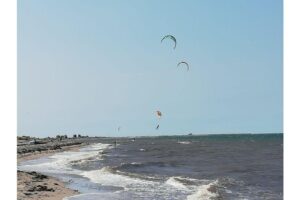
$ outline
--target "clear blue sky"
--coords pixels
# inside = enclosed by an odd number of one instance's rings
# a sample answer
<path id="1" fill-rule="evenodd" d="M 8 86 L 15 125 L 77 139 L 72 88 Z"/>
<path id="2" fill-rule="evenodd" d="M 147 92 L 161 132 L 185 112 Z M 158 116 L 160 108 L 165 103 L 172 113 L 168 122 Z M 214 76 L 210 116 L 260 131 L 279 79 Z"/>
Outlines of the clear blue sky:
<path id="1" fill-rule="evenodd" d="M 18 135 L 47 136 L 76 133 L 103 136 L 186 134 L 192 132 L 196 134 L 254 132 L 283 132 L 283 85 L 282 81 L 283 63 L 283 17 L 281 0 L 189 0 L 185 1 L 135 0 L 130 1 L 118 0 L 28 0 L 24 1 L 18 0 Z M 172 34 L 178 39 L 177 47 L 174 51 L 171 41 L 160 43 L 161 38 L 167 34 Z M 184 68 L 176 68 L 177 62 L 184 60 L 190 62 L 190 71 L 186 72 Z M 163 113 L 159 131 L 155 130 L 158 121 L 155 115 L 157 108 Z M 121 132 L 117 132 L 118 125 L 122 126 Z"/>

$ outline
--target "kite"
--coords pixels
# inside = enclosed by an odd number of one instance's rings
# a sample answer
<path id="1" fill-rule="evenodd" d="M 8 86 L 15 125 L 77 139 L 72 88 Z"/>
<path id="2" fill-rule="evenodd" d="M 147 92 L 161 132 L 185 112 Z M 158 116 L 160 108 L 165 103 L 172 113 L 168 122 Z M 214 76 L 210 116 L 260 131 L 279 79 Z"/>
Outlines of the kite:
<path id="1" fill-rule="evenodd" d="M 162 113 L 160 111 L 156 111 L 156 113 L 159 119 L 162 115 Z"/>
<path id="2" fill-rule="evenodd" d="M 175 37 L 171 35 L 167 35 L 163 37 L 161 41 L 162 44 L 163 40 L 168 39 L 172 39 L 170 40 L 174 41 L 174 45 L 173 49 L 177 48 L 176 47 L 177 42 Z"/>
<path id="3" fill-rule="evenodd" d="M 177 66 L 178 67 L 182 64 L 183 64 L 187 67 L 187 71 L 189 71 L 189 64 L 187 62 L 183 61 L 182 61 L 178 63 Z"/>
<path id="4" fill-rule="evenodd" d="M 157 109 L 156 114 L 158 118 L 159 121 L 162 115 L 161 111 L 158 110 Z M 157 131 L 159 128 L 159 123 L 156 128 Z"/>

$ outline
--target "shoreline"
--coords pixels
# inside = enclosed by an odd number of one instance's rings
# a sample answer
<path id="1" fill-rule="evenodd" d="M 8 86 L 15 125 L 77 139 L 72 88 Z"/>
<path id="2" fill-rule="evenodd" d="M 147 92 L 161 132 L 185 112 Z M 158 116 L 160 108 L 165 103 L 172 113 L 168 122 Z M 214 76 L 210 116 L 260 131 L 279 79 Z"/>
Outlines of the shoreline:
<path id="1" fill-rule="evenodd" d="M 72 196 L 80 193 L 78 191 L 70 189 L 65 185 L 67 184 L 63 182 L 54 177 L 35 172 L 36 171 L 23 171 L 17 170 L 17 199 L 20 200 L 61 200 L 66 197 Z M 31 160 L 53 155 L 53 154 L 66 151 L 78 151 L 82 147 L 89 145 L 91 143 L 83 142 L 84 143 L 65 146 L 60 147 L 59 149 L 53 150 L 46 150 L 38 152 L 34 151 L 27 153 L 17 155 L 17 164 L 24 161 Z"/>
<path id="2" fill-rule="evenodd" d="M 90 144 L 75 144 L 73 145 L 61 147 L 61 149 L 53 150 L 47 150 L 39 152 L 32 152 L 28 153 L 20 154 L 17 155 L 17 163 L 29 160 L 32 160 L 47 156 L 50 156 L 56 153 L 67 151 L 77 151 L 82 147 L 89 145 Z"/>

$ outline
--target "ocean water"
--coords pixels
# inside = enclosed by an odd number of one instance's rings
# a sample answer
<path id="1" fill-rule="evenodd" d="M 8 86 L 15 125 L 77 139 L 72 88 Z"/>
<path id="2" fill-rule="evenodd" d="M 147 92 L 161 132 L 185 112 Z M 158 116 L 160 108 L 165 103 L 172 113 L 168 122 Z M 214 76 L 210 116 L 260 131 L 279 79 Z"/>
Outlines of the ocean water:
<path id="1" fill-rule="evenodd" d="M 137 138 L 133 140 L 129 138 L 119 138 L 116 148 L 113 144 L 113 140 L 106 140 L 83 148 L 76 152 L 63 152 L 44 158 L 20 163 L 18 167 L 20 170 L 37 171 L 57 177 L 66 182 L 68 187 L 79 190 L 82 194 L 66 198 L 64 200 L 121 199 L 127 200 L 136 199 L 155 199 L 159 200 L 172 199 L 202 200 L 209 199 L 258 199 L 283 199 L 283 134 L 236 134 L 231 135 L 184 136 L 152 137 Z"/>

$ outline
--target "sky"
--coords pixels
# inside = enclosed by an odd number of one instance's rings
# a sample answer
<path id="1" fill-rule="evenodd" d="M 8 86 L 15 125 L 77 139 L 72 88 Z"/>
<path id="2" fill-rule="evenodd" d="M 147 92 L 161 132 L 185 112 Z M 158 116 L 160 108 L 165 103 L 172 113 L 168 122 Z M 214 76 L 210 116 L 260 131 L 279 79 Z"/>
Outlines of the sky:
<path id="1" fill-rule="evenodd" d="M 262 133 L 283 132 L 283 10 L 282 0 L 230 0 L 226 1 L 220 0 L 164 0 L 134 0 L 130 1 L 116 0 L 28 0 L 24 1 L 18 0 L 18 53 L 18 135 L 26 135 L 42 137 L 64 134 L 79 134 L 93 136 L 129 136 L 225 133 Z M 171 40 L 161 41 L 162 37 L 168 34 L 174 35 L 178 41 L 175 51 Z M 184 67 L 177 67 L 177 63 L 184 60 L 190 64 L 188 73 Z M 160 110 L 164 116 L 159 120 L 155 114 L 155 110 Z M 154 129 L 160 123 L 159 131 Z M 117 131 L 120 125 L 122 130 Z"/>

